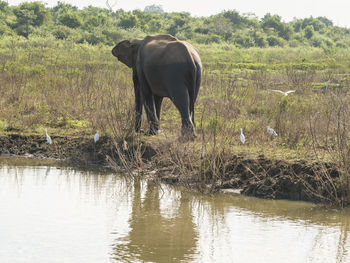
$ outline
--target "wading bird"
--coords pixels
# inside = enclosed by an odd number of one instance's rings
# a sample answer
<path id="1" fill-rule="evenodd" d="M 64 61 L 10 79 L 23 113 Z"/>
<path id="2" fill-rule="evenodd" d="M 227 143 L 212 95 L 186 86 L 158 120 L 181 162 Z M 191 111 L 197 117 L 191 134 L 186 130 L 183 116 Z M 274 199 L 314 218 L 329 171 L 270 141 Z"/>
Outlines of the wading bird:
<path id="1" fill-rule="evenodd" d="M 123 150 L 126 151 L 128 150 L 128 145 L 126 141 L 124 139 L 123 142 Z"/>
<path id="2" fill-rule="evenodd" d="M 267 126 L 267 131 L 270 135 L 274 136 L 278 136 L 279 135 L 275 132 L 274 128 L 273 130 L 270 126 Z"/>
<path id="3" fill-rule="evenodd" d="M 243 145 L 245 142 L 245 137 L 243 133 L 243 129 L 241 127 L 240 130 L 240 140 L 242 143 Z"/>
<path id="4" fill-rule="evenodd" d="M 48 129 L 45 129 L 45 133 L 46 139 L 49 144 L 52 144 L 52 140 L 50 136 L 48 135 L 47 130 Z"/>
<path id="5" fill-rule="evenodd" d="M 280 90 L 271 90 L 271 91 L 283 94 L 285 96 L 287 96 L 291 93 L 295 92 L 297 90 L 290 90 L 285 92 Z"/>
<path id="6" fill-rule="evenodd" d="M 94 143 L 96 143 L 99 139 L 99 133 L 98 130 L 94 136 Z"/>

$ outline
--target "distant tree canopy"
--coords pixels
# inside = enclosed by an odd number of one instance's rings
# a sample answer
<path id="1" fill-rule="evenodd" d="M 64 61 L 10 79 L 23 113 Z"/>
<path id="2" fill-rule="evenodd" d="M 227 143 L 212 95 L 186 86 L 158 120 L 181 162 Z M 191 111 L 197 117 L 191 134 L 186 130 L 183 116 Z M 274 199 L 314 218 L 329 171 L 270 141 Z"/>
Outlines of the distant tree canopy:
<path id="1" fill-rule="evenodd" d="M 159 12 L 160 13 L 164 12 L 164 11 L 161 5 L 150 5 L 148 6 L 147 6 L 144 8 L 144 12 L 149 13 L 155 12 L 155 13 Z"/>
<path id="2" fill-rule="evenodd" d="M 225 42 L 244 48 L 250 47 L 287 46 L 295 47 L 300 46 L 312 46 L 326 48 L 343 47 L 350 47 L 350 29 L 342 27 L 334 26 L 332 21 L 325 17 L 311 17 L 300 19 L 296 19 L 290 22 L 284 22 L 281 16 L 269 13 L 260 19 L 253 14 L 241 14 L 235 10 L 229 10 L 207 17 L 194 17 L 186 12 L 166 13 L 160 5 L 149 5 L 142 10 L 125 11 L 121 9 L 114 11 L 110 8 L 99 8 L 91 6 L 81 9 L 69 4 L 59 1 L 55 7 L 51 8 L 47 7 L 41 2 L 27 2 L 14 6 L 9 6 L 6 1 L 0 0 L 0 38 L 7 35 L 18 35 L 26 37 L 43 36 L 50 36 L 60 39 L 65 39 L 79 43 L 102 44 L 112 45 L 121 40 L 142 37 L 148 34 L 163 33 L 168 33 L 193 42 L 208 44 Z"/>
<path id="3" fill-rule="evenodd" d="M 16 17 L 16 21 L 12 26 L 19 35 L 27 36 L 31 33 L 32 27 L 40 27 L 48 16 L 49 12 L 41 2 L 24 2 L 18 6 L 11 9 Z M 8 12 L 10 12 L 8 8 Z"/>

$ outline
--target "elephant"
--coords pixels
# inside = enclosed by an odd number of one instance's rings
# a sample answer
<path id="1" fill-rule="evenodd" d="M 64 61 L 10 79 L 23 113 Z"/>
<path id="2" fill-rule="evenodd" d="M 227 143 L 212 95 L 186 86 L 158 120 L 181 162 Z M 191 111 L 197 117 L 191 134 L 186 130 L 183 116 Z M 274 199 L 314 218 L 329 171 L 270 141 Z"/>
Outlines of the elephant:
<path id="1" fill-rule="evenodd" d="M 164 97 L 169 97 L 181 114 L 182 124 L 181 135 L 185 138 L 194 139 L 196 136 L 194 128 L 194 105 L 201 85 L 202 65 L 198 51 L 190 44 L 186 41 L 182 41 L 171 35 L 167 34 L 161 34 L 157 35 L 149 35 L 142 39 L 126 40 L 119 42 L 112 50 L 112 54 L 120 61 L 132 69 L 135 98 L 135 132 L 141 132 L 142 105 L 144 107 L 149 125 L 149 130 L 145 133 L 148 135 L 154 135 L 159 133 L 159 124 L 161 105 Z"/>

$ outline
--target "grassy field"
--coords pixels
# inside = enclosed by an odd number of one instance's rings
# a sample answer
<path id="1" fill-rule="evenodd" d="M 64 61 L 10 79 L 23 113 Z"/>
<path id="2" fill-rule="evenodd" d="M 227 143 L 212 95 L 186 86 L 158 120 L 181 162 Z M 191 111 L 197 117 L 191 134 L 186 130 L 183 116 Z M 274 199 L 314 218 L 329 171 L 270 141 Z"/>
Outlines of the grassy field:
<path id="1" fill-rule="evenodd" d="M 203 64 L 203 73 L 202 84 L 195 109 L 196 129 L 198 137 L 194 143 L 184 144 L 181 148 L 187 152 L 183 157 L 192 161 L 191 169 L 211 169 L 217 169 L 216 157 L 240 153 L 253 156 L 263 155 L 273 159 L 290 160 L 324 161 L 336 163 L 343 174 L 344 189 L 349 190 L 348 180 L 350 171 L 350 52 L 346 49 L 337 49 L 330 52 L 320 48 L 262 48 L 239 49 L 226 44 L 195 45 L 199 50 Z M 111 47 L 103 45 L 99 46 L 36 38 L 29 40 L 11 37 L 0 40 L 0 133 L 44 134 L 45 127 L 53 135 L 92 136 L 98 129 L 102 135 L 113 136 L 118 139 L 137 137 L 133 132 L 134 96 L 130 69 L 115 60 L 111 53 Z M 181 123 L 179 114 L 173 105 L 169 100 L 165 100 L 162 107 L 161 122 L 162 135 L 145 139 L 160 145 L 160 141 L 173 142 L 173 149 L 168 145 L 169 152 L 174 153 L 177 146 Z M 272 92 L 271 89 L 297 90 L 288 96 Z M 269 124 L 277 133 L 278 137 L 271 137 L 265 129 Z M 240 127 L 244 131 L 246 142 L 243 146 L 239 139 Z M 146 119 L 143 115 L 143 127 L 147 128 Z M 322 89 L 327 84 L 327 90 Z"/>

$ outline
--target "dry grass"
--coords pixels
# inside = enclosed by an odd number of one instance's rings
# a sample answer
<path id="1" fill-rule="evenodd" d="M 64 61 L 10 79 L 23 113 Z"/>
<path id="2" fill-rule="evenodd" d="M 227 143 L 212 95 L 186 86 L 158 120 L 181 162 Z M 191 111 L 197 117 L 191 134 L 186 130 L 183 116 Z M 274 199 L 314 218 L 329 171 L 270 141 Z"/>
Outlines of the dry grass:
<path id="1" fill-rule="evenodd" d="M 221 182 L 230 158 L 234 154 L 240 153 L 256 155 L 263 154 L 267 157 L 285 159 L 301 159 L 329 161 L 337 163 L 342 175 L 341 196 L 349 196 L 350 136 L 349 125 L 350 76 L 343 60 L 335 52 L 333 60 L 339 59 L 339 66 L 335 63 L 328 67 L 330 58 L 321 66 L 317 66 L 291 63 L 294 54 L 296 61 L 300 52 L 289 50 L 288 57 L 282 66 L 279 61 L 284 53 L 279 50 L 268 50 L 263 58 L 241 65 L 242 61 L 224 61 L 224 65 L 208 59 L 215 59 L 215 51 L 210 51 L 201 46 L 204 69 L 202 84 L 195 109 L 198 138 L 192 143 L 183 144 L 178 141 L 181 123 L 179 114 L 173 105 L 169 100 L 165 100 L 162 108 L 161 123 L 162 135 L 146 139 L 133 132 L 134 102 L 131 72 L 124 66 L 113 58 L 108 47 L 94 47 L 87 45 L 78 45 L 67 42 L 46 42 L 31 40 L 10 40 L 0 42 L 0 55 L 2 59 L 0 65 L 0 132 L 21 132 L 42 134 L 46 126 L 51 133 L 85 136 L 93 136 L 96 130 L 115 138 L 117 153 L 124 158 L 124 165 L 130 172 L 137 167 L 146 167 L 143 158 L 145 148 L 139 145 L 145 140 L 158 145 L 158 162 L 167 163 L 171 171 L 185 177 L 196 175 L 192 181 L 203 188 L 214 187 Z M 271 89 L 296 90 L 296 92 L 286 97 L 270 91 Z M 276 130 L 278 137 L 272 138 L 266 131 L 267 124 Z M 239 128 L 243 128 L 246 139 L 245 146 L 239 140 Z M 307 58 L 319 62 L 313 55 L 320 53 L 318 49 Z M 322 87 L 328 82 L 330 87 L 323 94 Z M 143 128 L 147 129 L 146 119 L 143 115 Z M 133 157 L 135 165 L 130 167 L 130 161 Z M 231 51 L 237 55 L 240 51 Z"/>

